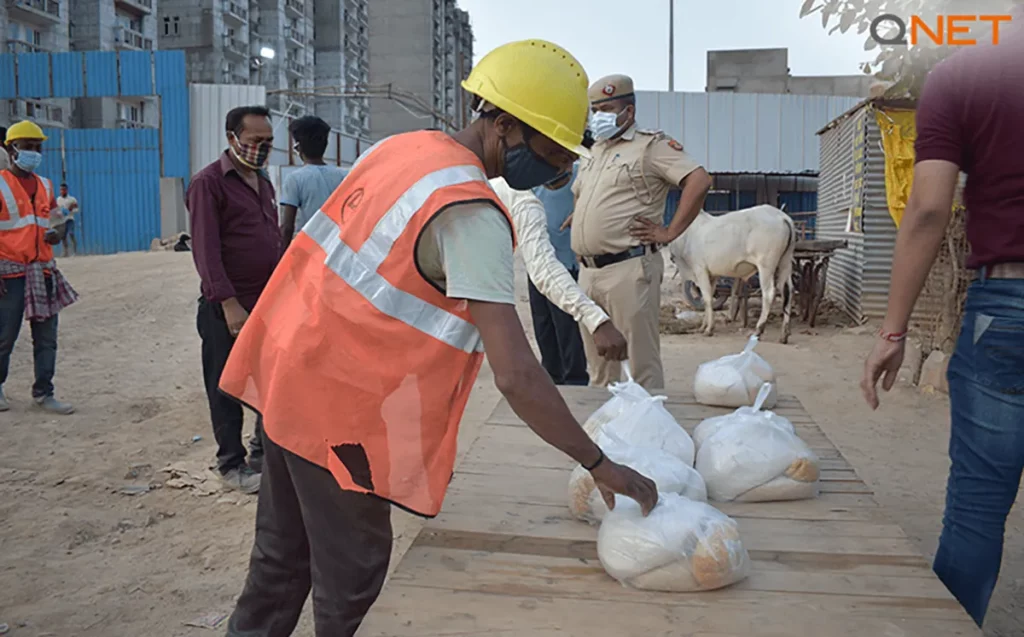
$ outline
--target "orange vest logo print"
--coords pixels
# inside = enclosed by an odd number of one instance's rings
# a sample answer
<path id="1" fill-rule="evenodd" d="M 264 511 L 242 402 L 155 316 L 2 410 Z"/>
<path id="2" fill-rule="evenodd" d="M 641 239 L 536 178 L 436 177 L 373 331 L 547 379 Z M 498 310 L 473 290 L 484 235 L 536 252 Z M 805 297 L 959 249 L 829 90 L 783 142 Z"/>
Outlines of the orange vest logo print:
<path id="1" fill-rule="evenodd" d="M 363 154 L 337 191 L 309 221 L 287 251 L 238 338 L 221 378 L 221 389 L 262 413 L 266 435 L 278 445 L 330 471 L 343 489 L 371 493 L 419 515 L 432 516 L 439 512 L 454 466 L 458 424 L 483 359 L 481 339 L 464 300 L 451 299 L 420 273 L 415 261 L 415 245 L 429 222 L 444 209 L 461 202 L 488 202 L 508 217 L 476 156 L 443 133 L 426 131 L 392 136 Z"/>

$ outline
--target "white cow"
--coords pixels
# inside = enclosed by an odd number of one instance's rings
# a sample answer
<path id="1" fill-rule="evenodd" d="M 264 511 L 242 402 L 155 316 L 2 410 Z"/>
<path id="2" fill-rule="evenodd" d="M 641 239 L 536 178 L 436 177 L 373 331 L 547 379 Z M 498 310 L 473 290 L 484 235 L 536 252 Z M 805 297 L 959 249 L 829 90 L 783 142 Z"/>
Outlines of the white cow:
<path id="1" fill-rule="evenodd" d="M 793 294 L 792 283 L 793 256 L 796 240 L 796 231 L 791 218 L 778 208 L 768 205 L 761 205 L 714 216 L 702 210 L 688 229 L 669 245 L 670 258 L 685 281 L 694 280 L 701 290 L 705 311 L 704 334 L 711 337 L 714 326 L 713 296 L 715 279 L 720 276 L 734 277 L 745 282 L 756 272 L 759 276 L 762 295 L 762 309 L 756 327 L 758 337 L 763 334 L 776 293 L 782 292 L 783 308 L 782 343 L 787 343 L 790 332 L 791 307 Z M 733 290 L 734 312 L 738 303 L 739 280 Z"/>

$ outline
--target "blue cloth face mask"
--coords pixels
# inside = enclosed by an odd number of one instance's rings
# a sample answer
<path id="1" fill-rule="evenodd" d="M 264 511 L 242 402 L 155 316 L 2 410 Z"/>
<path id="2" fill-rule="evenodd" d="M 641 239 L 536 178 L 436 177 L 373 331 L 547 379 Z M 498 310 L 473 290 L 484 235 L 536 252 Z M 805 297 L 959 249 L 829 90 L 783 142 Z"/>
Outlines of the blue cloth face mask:
<path id="1" fill-rule="evenodd" d="M 43 157 L 40 152 L 27 150 L 18 150 L 16 158 L 14 160 L 14 164 L 23 171 L 31 173 L 41 164 Z"/>
<path id="2" fill-rule="evenodd" d="M 534 152 L 525 141 L 512 147 L 506 149 L 504 157 L 504 178 L 512 189 L 524 191 L 547 183 L 556 178 L 560 173 L 559 168 L 550 164 Z"/>

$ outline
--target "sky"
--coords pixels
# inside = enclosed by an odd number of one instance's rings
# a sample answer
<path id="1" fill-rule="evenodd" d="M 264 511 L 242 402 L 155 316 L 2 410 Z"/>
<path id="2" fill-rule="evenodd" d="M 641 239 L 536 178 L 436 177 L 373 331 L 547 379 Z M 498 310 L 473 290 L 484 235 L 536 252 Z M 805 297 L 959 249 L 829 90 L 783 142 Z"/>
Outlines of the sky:
<path id="1" fill-rule="evenodd" d="M 475 36 L 474 51 L 476 59 L 505 42 L 531 38 L 545 39 L 563 46 L 581 62 L 591 80 L 613 73 L 624 73 L 633 77 L 636 90 L 668 90 L 668 0 L 457 0 L 459 7 L 469 12 Z M 752 48 L 789 48 L 789 66 L 794 76 L 859 74 L 859 63 L 873 59 L 873 52 L 863 50 L 865 36 L 854 33 L 827 35 L 818 13 L 803 19 L 798 17 L 802 0 L 675 0 L 675 91 L 704 91 L 706 82 L 706 51 Z"/>

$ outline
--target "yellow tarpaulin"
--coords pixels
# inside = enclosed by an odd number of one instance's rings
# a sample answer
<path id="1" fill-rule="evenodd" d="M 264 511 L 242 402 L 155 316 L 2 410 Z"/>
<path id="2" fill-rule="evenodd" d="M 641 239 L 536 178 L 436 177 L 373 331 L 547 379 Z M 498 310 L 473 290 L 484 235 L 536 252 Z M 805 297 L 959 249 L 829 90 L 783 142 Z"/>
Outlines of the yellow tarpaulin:
<path id="1" fill-rule="evenodd" d="M 898 229 L 910 194 L 913 180 L 915 157 L 914 143 L 916 139 L 916 131 L 915 112 L 907 110 L 892 110 L 876 109 L 875 114 L 880 129 L 885 157 L 885 179 L 888 205 L 890 214 Z"/>

